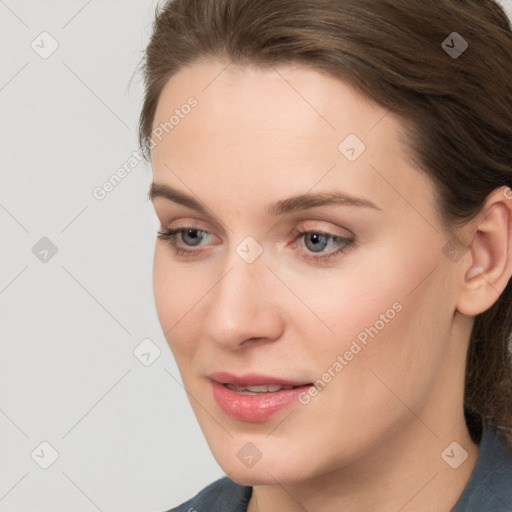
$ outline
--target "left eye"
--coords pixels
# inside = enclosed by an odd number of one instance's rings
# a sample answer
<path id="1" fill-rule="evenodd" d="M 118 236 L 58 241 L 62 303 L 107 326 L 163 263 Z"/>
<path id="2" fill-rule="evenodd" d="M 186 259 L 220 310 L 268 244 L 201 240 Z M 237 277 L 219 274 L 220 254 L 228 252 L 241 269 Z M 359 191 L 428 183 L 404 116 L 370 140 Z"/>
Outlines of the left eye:
<path id="1" fill-rule="evenodd" d="M 336 237 L 332 235 L 328 234 L 320 233 L 315 233 L 311 232 L 309 233 L 303 233 L 304 241 L 306 247 L 313 252 L 320 252 L 324 250 L 330 241 L 333 241 L 337 238 L 342 238 L 340 237 Z"/>
<path id="2" fill-rule="evenodd" d="M 307 248 L 305 258 L 317 262 L 321 262 L 329 260 L 346 252 L 355 246 L 355 241 L 356 240 L 328 233 L 312 231 L 297 231 L 297 238 L 303 238 L 305 247 Z M 328 252 L 324 252 L 324 250 L 328 245 L 332 245 L 334 249 Z"/>

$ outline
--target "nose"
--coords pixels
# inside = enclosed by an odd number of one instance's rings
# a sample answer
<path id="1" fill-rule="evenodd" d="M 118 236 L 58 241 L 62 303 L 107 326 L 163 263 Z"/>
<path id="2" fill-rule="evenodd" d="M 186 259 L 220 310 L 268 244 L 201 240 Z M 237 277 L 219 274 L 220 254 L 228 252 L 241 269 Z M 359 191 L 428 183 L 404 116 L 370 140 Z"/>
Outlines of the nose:
<path id="1" fill-rule="evenodd" d="M 270 341 L 278 339 L 282 333 L 284 325 L 279 300 L 279 282 L 268 268 L 266 260 L 262 255 L 253 263 L 248 263 L 234 253 L 225 264 L 224 271 L 209 295 L 209 302 L 203 326 L 205 331 L 203 335 L 221 348 L 233 350 L 245 346 L 252 341 Z"/>

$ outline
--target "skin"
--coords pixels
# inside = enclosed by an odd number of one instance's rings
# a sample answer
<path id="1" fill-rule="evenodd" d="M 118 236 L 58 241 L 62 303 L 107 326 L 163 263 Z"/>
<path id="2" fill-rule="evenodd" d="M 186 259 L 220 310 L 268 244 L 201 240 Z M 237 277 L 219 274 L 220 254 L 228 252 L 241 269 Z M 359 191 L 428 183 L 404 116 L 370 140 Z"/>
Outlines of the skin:
<path id="1" fill-rule="evenodd" d="M 181 70 L 168 81 L 160 96 L 153 127 L 157 127 L 193 95 L 199 104 L 152 149 L 153 182 L 170 186 L 195 198 L 208 209 L 208 216 L 162 197 L 152 198 L 162 231 L 172 227 L 207 230 L 198 247 L 178 236 L 178 246 L 198 251 L 192 256 L 176 255 L 169 242 L 157 238 L 154 257 L 154 295 L 159 320 L 175 358 L 192 407 L 215 459 L 231 479 L 254 488 L 248 512 L 293 511 L 449 511 L 462 493 L 476 461 L 479 447 L 471 441 L 463 416 L 463 388 L 466 352 L 474 316 L 490 307 L 504 288 L 512 271 L 510 251 L 510 200 L 501 188 L 489 197 L 484 209 L 456 235 L 468 248 L 456 261 L 447 257 L 443 248 L 451 236 L 444 229 L 436 209 L 433 182 L 413 164 L 401 139 L 402 121 L 337 79 L 300 65 L 284 65 L 274 68 L 241 67 L 221 60 L 203 60 Z M 237 374 L 252 372 L 312 382 L 320 378 L 361 333 L 397 302 L 403 307 L 306 406 L 295 402 L 264 423 L 243 422 L 226 416 L 214 401 L 207 374 L 222 370 Z M 316 207 L 276 217 L 266 214 L 266 205 L 301 193 L 340 191 L 372 201 L 379 209 L 341 205 Z M 355 238 L 356 245 L 324 262 L 312 262 L 311 237 L 296 235 L 296 228 Z M 338 149 L 339 144 L 351 132 L 363 141 L 367 149 L 352 163 Z M 235 250 L 248 235 L 256 239 L 264 252 L 250 265 Z M 469 455 L 457 469 L 451 468 L 440 455 L 455 440 Z M 253 467 L 245 467 L 236 454 L 249 441 L 263 454 Z M 331 239 L 322 253 L 333 253 L 341 246 Z"/>

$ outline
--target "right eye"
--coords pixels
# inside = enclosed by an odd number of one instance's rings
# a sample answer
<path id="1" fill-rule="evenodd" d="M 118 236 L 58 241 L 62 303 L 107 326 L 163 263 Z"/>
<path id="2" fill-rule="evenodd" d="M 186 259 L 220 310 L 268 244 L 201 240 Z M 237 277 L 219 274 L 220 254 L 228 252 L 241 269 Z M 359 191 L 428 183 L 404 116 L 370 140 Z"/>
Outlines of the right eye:
<path id="1" fill-rule="evenodd" d="M 158 231 L 158 238 L 167 242 L 176 254 L 183 255 L 192 255 L 198 251 L 188 249 L 185 247 L 195 247 L 200 245 L 202 240 L 206 239 L 205 235 L 211 235 L 207 231 L 194 228 L 177 228 L 175 229 L 170 229 L 164 232 Z M 181 241 L 185 248 L 179 243 Z"/>

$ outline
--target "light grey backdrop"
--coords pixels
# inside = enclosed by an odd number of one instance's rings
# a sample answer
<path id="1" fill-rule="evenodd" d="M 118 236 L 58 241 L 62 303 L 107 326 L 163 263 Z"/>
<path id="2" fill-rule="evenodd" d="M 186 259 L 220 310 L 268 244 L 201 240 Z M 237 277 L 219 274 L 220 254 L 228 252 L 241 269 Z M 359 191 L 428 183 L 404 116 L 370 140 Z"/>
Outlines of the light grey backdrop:
<path id="1" fill-rule="evenodd" d="M 152 295 L 152 258 L 157 220 L 145 196 L 152 176 L 149 165 L 140 162 L 136 130 L 143 89 L 138 77 L 129 83 L 149 36 L 156 0 L 0 0 L 0 102 L 1 172 L 0 193 L 1 259 L 0 288 L 1 333 L 0 378 L 0 512 L 85 511 L 161 512 L 180 503 L 223 474 L 211 454 L 190 408 L 175 364 L 159 326 Z M 112 190 L 101 186 L 114 175 L 124 176 Z M 503 2 L 512 13 L 512 0 Z"/>

